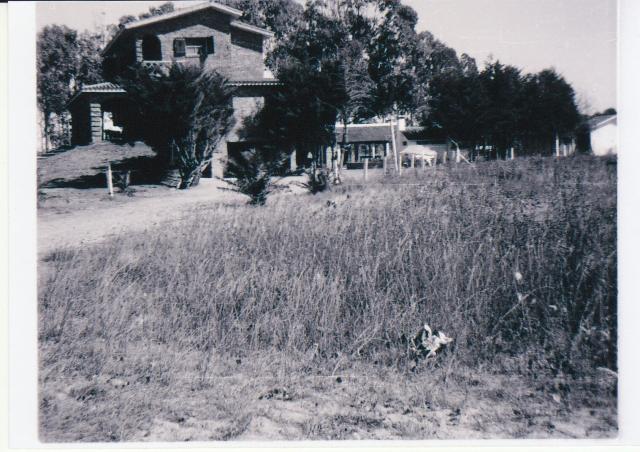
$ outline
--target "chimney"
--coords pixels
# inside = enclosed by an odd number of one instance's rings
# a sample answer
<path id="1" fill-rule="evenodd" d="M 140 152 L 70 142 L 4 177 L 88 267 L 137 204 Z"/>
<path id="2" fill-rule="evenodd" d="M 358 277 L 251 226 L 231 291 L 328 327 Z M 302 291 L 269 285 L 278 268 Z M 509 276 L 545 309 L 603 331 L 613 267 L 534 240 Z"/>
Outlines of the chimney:
<path id="1" fill-rule="evenodd" d="M 404 132 L 406 129 L 406 118 L 404 117 L 399 117 L 398 120 L 398 129 L 400 132 Z"/>

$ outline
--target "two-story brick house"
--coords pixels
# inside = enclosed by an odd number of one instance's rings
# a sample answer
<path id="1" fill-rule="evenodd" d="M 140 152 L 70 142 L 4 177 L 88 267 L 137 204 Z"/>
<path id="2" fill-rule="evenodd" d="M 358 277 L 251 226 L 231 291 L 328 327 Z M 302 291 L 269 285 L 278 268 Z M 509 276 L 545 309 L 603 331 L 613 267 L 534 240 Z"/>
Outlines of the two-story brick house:
<path id="1" fill-rule="evenodd" d="M 225 76 L 236 88 L 233 103 L 236 125 L 216 151 L 213 163 L 213 175 L 222 176 L 228 152 L 239 149 L 248 144 L 239 135 L 244 119 L 253 114 L 263 105 L 266 93 L 279 84 L 265 66 L 265 55 L 269 39 L 274 36 L 270 31 L 241 22 L 242 11 L 212 1 L 191 7 L 178 9 L 170 13 L 126 24 L 113 38 L 103 51 L 105 77 L 112 80 L 131 64 L 138 63 L 158 68 L 176 62 L 187 64 L 198 64 L 207 70 L 215 70 Z M 104 127 L 111 122 L 112 113 L 120 108 L 126 108 L 126 91 L 113 83 L 102 83 L 97 85 L 84 86 L 72 99 L 69 107 L 73 120 L 73 142 L 80 145 L 109 139 L 109 131 Z"/>

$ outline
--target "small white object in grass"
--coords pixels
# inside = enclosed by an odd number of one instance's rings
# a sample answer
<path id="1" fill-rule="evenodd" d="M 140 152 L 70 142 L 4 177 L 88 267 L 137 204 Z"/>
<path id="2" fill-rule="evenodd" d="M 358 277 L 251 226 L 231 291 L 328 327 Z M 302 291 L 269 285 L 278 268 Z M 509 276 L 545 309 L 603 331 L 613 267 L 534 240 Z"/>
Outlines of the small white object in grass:
<path id="1" fill-rule="evenodd" d="M 434 334 L 428 324 L 423 324 L 423 330 L 418 333 L 411 343 L 411 348 L 413 352 L 424 352 L 428 351 L 426 358 L 430 358 L 435 356 L 437 351 L 443 346 L 453 341 L 453 338 L 449 337 L 443 332 L 439 331 Z"/>
<path id="2" fill-rule="evenodd" d="M 514 274 L 515 280 L 518 282 L 520 282 L 523 278 L 522 274 L 520 272 L 516 271 Z"/>
<path id="3" fill-rule="evenodd" d="M 117 378 L 110 380 L 111 385 L 117 389 L 121 389 L 128 385 L 128 384 L 129 383 L 124 380 Z"/>

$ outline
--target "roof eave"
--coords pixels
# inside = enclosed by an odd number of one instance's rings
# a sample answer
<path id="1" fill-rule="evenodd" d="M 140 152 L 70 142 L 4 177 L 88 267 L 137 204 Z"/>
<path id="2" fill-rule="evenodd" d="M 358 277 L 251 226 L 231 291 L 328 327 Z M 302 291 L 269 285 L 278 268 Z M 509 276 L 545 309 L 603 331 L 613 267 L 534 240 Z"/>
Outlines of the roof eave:
<path id="1" fill-rule="evenodd" d="M 614 116 L 609 117 L 595 124 L 591 127 L 591 130 L 595 130 L 604 126 L 613 121 L 617 120 L 617 116 L 614 115 Z"/>
<path id="2" fill-rule="evenodd" d="M 242 16 L 242 11 L 231 7 L 212 2 L 207 2 L 190 7 L 178 9 L 172 12 L 128 23 L 123 27 L 126 29 L 131 29 L 138 28 L 167 20 L 184 15 L 211 8 L 220 12 L 230 15 L 236 19 Z"/>
<path id="3" fill-rule="evenodd" d="M 235 20 L 230 23 L 231 27 L 237 28 L 251 33 L 260 34 L 266 37 L 273 37 L 274 33 L 268 30 Z"/>
<path id="4" fill-rule="evenodd" d="M 121 27 L 118 31 L 100 53 L 100 54 L 103 58 L 108 52 L 114 44 L 124 32 L 126 29 Z"/>

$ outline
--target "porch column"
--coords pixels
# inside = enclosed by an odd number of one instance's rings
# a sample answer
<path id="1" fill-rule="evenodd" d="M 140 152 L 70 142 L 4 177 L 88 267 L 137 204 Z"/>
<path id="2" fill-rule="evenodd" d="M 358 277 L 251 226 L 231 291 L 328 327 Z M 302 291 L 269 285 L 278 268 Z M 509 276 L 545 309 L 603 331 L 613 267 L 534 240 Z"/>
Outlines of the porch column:
<path id="1" fill-rule="evenodd" d="M 211 165 L 212 167 L 212 173 L 214 178 L 223 178 L 225 169 L 227 164 L 228 154 L 228 147 L 226 141 L 222 140 L 217 147 L 213 154 Z"/>
<path id="2" fill-rule="evenodd" d="M 90 109 L 89 107 L 90 116 L 91 138 L 92 143 L 98 143 L 103 141 L 103 121 L 101 103 L 90 103 Z"/>
<path id="3" fill-rule="evenodd" d="M 292 150 L 294 151 L 290 154 L 290 171 L 292 171 L 292 172 L 297 170 L 296 154 L 296 150 Z"/>
<path id="4" fill-rule="evenodd" d="M 143 41 L 142 38 L 137 38 L 135 42 L 136 61 L 138 62 L 142 62 L 143 60 L 143 54 L 142 45 Z"/>

